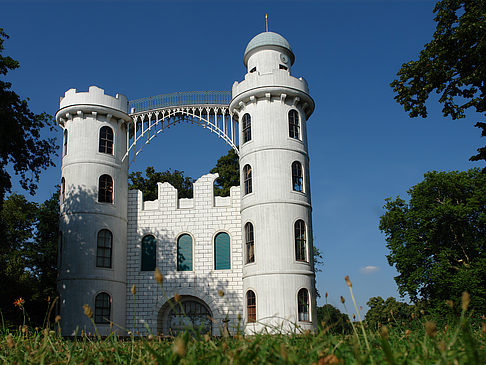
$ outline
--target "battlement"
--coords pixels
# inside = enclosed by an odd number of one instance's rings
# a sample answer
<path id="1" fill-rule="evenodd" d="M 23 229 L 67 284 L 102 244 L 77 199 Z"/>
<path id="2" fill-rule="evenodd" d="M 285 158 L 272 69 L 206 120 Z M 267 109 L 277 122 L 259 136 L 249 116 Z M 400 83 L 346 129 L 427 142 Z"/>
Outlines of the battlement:
<path id="1" fill-rule="evenodd" d="M 239 186 L 235 186 L 230 189 L 230 196 L 224 197 L 214 196 L 214 182 L 219 176 L 217 173 L 215 174 L 207 174 L 200 177 L 193 185 L 193 198 L 178 198 L 178 190 L 169 183 L 158 183 L 158 199 L 153 201 L 147 201 L 143 202 L 143 193 L 138 190 L 133 190 L 129 191 L 129 207 L 135 207 L 138 211 L 161 210 L 197 210 L 206 209 L 214 207 L 225 207 L 238 206 L 240 199 L 240 190 Z"/>
<path id="2" fill-rule="evenodd" d="M 118 110 L 128 114 L 128 100 L 126 96 L 122 94 L 116 94 L 115 97 L 105 94 L 103 89 L 96 86 L 90 86 L 88 92 L 79 92 L 73 88 L 66 91 L 64 97 L 60 97 L 60 109 L 75 105 L 93 105 L 106 107 Z"/>

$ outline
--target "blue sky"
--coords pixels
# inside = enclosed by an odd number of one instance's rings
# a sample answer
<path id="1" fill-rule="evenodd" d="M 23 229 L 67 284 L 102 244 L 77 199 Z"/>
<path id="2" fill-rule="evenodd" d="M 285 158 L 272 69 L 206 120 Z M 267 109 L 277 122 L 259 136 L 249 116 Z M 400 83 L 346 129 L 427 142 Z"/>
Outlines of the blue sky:
<path id="1" fill-rule="evenodd" d="M 328 291 L 328 302 L 343 310 L 338 297 L 350 299 L 343 276 L 350 275 L 358 302 L 362 306 L 372 296 L 399 296 L 393 278 L 397 273 L 387 264 L 385 240 L 378 227 L 385 197 L 405 196 L 407 189 L 422 180 L 424 173 L 431 170 L 462 170 L 483 165 L 467 161 L 483 143 L 473 115 L 457 122 L 444 117 L 432 100 L 428 119 L 411 119 L 395 101 L 389 84 L 402 64 L 415 58 L 434 31 L 433 13 L 434 1 L 166 1 L 81 2 L 69 1 L 12 1 L 1 3 L 0 24 L 11 37 L 4 45 L 6 54 L 20 61 L 21 68 L 8 74 L 14 90 L 23 97 L 29 97 L 32 111 L 56 114 L 60 97 L 71 87 L 85 92 L 90 85 L 97 85 L 110 94 L 122 93 L 132 99 L 179 91 L 212 90 L 231 90 L 232 82 L 244 79 L 243 52 L 251 38 L 265 29 L 265 14 L 268 13 L 270 30 L 282 34 L 290 43 L 296 56 L 292 74 L 307 80 L 317 107 L 308 124 L 314 235 L 317 246 L 324 255 L 324 265 L 317 277 L 317 286 L 322 295 Z M 157 170 L 177 169 L 194 178 L 206 174 L 229 148 L 221 139 L 197 126 L 183 125 L 171 129 L 146 148 L 131 167 L 132 172 L 153 165 Z M 55 166 L 42 174 L 36 201 L 48 199 L 60 179 L 60 157 Z M 55 133 L 61 143 L 61 129 Z"/>

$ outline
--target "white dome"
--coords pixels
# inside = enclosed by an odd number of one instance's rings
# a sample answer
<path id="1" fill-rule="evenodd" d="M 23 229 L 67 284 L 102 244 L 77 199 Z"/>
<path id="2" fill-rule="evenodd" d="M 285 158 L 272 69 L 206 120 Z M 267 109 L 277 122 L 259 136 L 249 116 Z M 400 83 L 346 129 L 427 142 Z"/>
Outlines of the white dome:
<path id="1" fill-rule="evenodd" d="M 258 49 L 263 48 L 270 48 L 268 49 L 276 48 L 280 48 L 286 51 L 290 57 L 291 63 L 292 65 L 295 58 L 289 43 L 284 37 L 277 33 L 271 32 L 262 32 L 251 39 L 247 46 L 245 50 L 244 57 L 244 63 L 247 67 L 247 62 L 249 57 Z"/>

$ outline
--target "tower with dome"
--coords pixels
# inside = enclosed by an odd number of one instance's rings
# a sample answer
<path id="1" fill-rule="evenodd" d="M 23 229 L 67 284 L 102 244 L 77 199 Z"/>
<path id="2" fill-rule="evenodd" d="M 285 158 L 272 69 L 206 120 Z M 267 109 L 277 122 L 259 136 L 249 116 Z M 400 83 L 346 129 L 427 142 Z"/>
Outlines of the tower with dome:
<path id="1" fill-rule="evenodd" d="M 305 80 L 290 75 L 295 56 L 287 40 L 279 34 L 267 31 L 257 35 L 248 43 L 242 59 L 247 70 L 243 81 L 233 83 L 232 92 L 204 92 L 176 93 L 130 101 L 123 95 L 109 96 L 93 85 L 87 93 L 69 89 L 61 100 L 56 119 L 64 131 L 61 190 L 61 212 L 58 282 L 62 335 L 71 335 L 82 330 L 93 331 L 90 317 L 83 314 L 83 306 L 91 308 L 93 320 L 101 334 L 136 332 L 141 334 L 158 333 L 169 335 L 191 327 L 217 335 L 243 327 L 246 333 L 312 330 L 316 328 L 315 276 L 313 265 L 312 225 L 309 162 L 306 124 L 315 107 Z M 158 199 L 145 202 L 140 191 L 129 191 L 127 182 L 130 163 L 155 136 L 179 122 L 191 122 L 202 126 L 221 137 L 238 153 L 240 160 L 240 186 L 232 187 L 228 197 L 214 196 L 214 184 L 217 174 L 203 175 L 194 184 L 193 199 L 179 199 L 177 190 L 168 183 L 158 183 Z M 160 271 L 159 281 L 155 280 L 154 270 Z"/>

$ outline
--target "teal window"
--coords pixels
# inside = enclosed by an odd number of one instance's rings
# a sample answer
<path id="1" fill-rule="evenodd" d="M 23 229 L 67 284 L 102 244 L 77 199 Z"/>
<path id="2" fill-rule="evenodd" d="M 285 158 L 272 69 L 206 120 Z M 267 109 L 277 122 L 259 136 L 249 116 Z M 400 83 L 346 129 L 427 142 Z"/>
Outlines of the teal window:
<path id="1" fill-rule="evenodd" d="M 143 271 L 154 271 L 156 267 L 156 242 L 155 237 L 151 235 L 148 235 L 142 238 L 142 251 L 141 262 L 142 260 L 141 269 Z"/>
<path id="2" fill-rule="evenodd" d="M 183 234 L 178 238 L 177 245 L 177 271 L 193 271 L 193 261 L 192 252 L 193 246 L 192 237 L 187 234 Z"/>
<path id="3" fill-rule="evenodd" d="M 214 241 L 215 270 L 223 270 L 231 268 L 230 253 L 230 236 L 226 233 L 222 232 L 217 234 Z"/>

